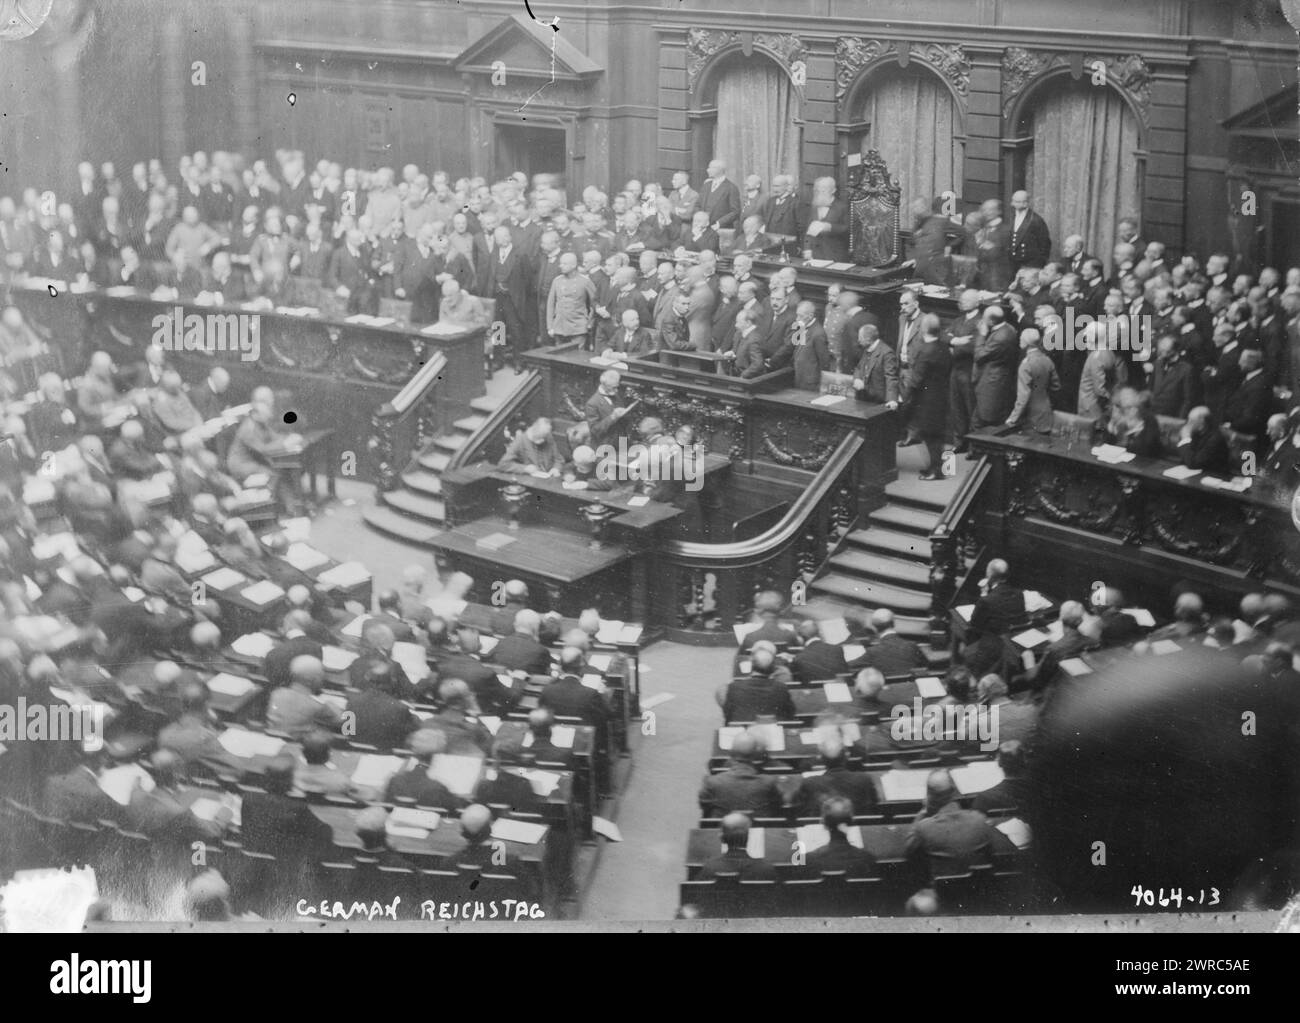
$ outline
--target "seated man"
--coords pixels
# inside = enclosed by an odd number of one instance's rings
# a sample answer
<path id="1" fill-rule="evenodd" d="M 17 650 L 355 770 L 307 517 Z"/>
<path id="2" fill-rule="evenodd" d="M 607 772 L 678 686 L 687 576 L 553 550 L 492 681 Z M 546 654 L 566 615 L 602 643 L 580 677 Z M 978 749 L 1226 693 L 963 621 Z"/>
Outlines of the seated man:
<path id="1" fill-rule="evenodd" d="M 490 660 L 506 669 L 524 671 L 531 675 L 549 674 L 551 663 L 550 651 L 538 641 L 541 617 L 536 611 L 523 609 L 515 614 L 513 633 L 501 639 L 492 652 Z"/>
<path id="2" fill-rule="evenodd" d="M 971 613 L 970 622 L 971 627 L 980 631 L 1002 635 L 1026 620 L 1025 596 L 1022 590 L 1012 585 L 1009 580 L 1009 565 L 1004 559 L 996 558 L 989 562 L 981 587 L 982 593 Z"/>
<path id="3" fill-rule="evenodd" d="M 232 818 L 232 811 L 225 806 L 218 810 L 214 820 L 204 820 L 195 816 L 187 806 L 180 802 L 178 788 L 182 766 L 181 757 L 169 750 L 158 750 L 152 756 L 149 769 L 155 783 L 154 789 L 147 792 L 139 785 L 131 792 L 126 814 L 126 823 L 129 828 L 154 838 L 186 843 L 216 841 L 223 835 Z"/>
<path id="4" fill-rule="evenodd" d="M 841 645 L 828 643 L 823 639 L 821 623 L 814 619 L 803 619 L 795 629 L 804 646 L 802 650 L 795 654 L 791 662 L 791 672 L 795 680 L 805 683 L 832 679 L 848 670 Z"/>
<path id="5" fill-rule="evenodd" d="M 331 762 L 332 745 L 330 734 L 318 729 L 305 734 L 301 741 L 303 763 L 296 766 L 294 777 L 294 788 L 305 793 L 359 797 L 360 791 L 348 775 Z"/>
<path id="6" fill-rule="evenodd" d="M 551 711 L 540 707 L 530 711 L 528 719 L 528 732 L 513 754 L 522 762 L 555 765 L 567 770 L 573 766 L 573 755 L 571 745 L 565 746 L 556 745 L 554 741 L 555 718 Z"/>
<path id="7" fill-rule="evenodd" d="M 417 806 L 447 810 L 453 810 L 462 805 L 464 801 L 450 792 L 443 783 L 429 776 L 429 770 L 433 757 L 444 752 L 447 745 L 445 735 L 436 728 L 422 727 L 409 736 L 408 742 L 415 761 L 414 765 L 393 775 L 388 784 L 384 797 L 386 802 L 400 802 L 413 801 Z"/>
<path id="8" fill-rule="evenodd" d="M 848 767 L 847 752 L 838 734 L 821 739 L 818 745 L 819 758 L 825 766 L 825 773 L 803 778 L 794 800 L 797 814 L 802 817 L 817 816 L 822 813 L 823 802 L 831 797 L 842 797 L 850 801 L 853 815 L 872 813 L 876 806 L 876 792 L 872 776 L 864 771 L 852 770 Z"/>
<path id="9" fill-rule="evenodd" d="M 538 706 L 549 710 L 558 717 L 577 718 L 584 724 L 597 727 L 598 734 L 603 734 L 610 711 L 602 692 L 584 685 L 582 679 L 586 666 L 584 654 L 578 647 L 566 645 L 561 651 L 558 677 L 544 688 L 538 698 Z"/>
<path id="10" fill-rule="evenodd" d="M 1197 642 L 1206 629 L 1207 622 L 1202 598 L 1194 592 L 1183 592 L 1177 597 L 1174 610 L 1174 621 L 1152 632 L 1149 638 L 1154 642 L 1163 639 L 1178 640 L 1191 640 Z"/>
<path id="11" fill-rule="evenodd" d="M 625 355 L 631 357 L 644 357 L 653 353 L 659 346 L 654 333 L 650 328 L 641 325 L 639 312 L 634 308 L 628 308 L 622 312 L 620 325 L 610 337 L 605 349 L 602 353 L 606 358 L 619 355 Z"/>
<path id="12" fill-rule="evenodd" d="M 760 739 L 748 732 L 735 737 L 730 753 L 730 766 L 723 772 L 708 775 L 704 780 L 698 797 L 703 817 L 719 817 L 732 812 L 740 812 L 760 817 L 773 817 L 782 814 L 782 799 L 774 777 L 760 773 L 759 766 L 765 758 L 766 750 Z"/>
<path id="13" fill-rule="evenodd" d="M 830 836 L 827 844 L 808 853 L 806 859 L 806 871 L 811 874 L 842 871 L 851 877 L 862 877 L 873 876 L 875 872 L 875 859 L 864 849 L 857 848 L 850 841 L 846 829 L 852 826 L 855 807 L 850 800 L 841 796 L 831 796 L 823 801 L 821 808 L 822 824 Z"/>
<path id="14" fill-rule="evenodd" d="M 585 443 L 573 448 L 571 468 L 565 471 L 563 481 L 568 489 L 599 491 L 613 490 L 613 481 L 602 478 L 596 451 Z"/>
<path id="15" fill-rule="evenodd" d="M 300 655 L 291 662 L 289 670 L 290 685 L 272 691 L 268 704 L 266 720 L 268 729 L 288 734 L 297 738 L 317 728 L 337 731 L 342 721 L 341 713 L 331 704 L 318 698 L 324 682 L 324 667 L 321 661 L 309 655 Z"/>
<path id="16" fill-rule="evenodd" d="M 557 477 L 561 474 L 563 461 L 552 433 L 552 425 L 549 419 L 542 417 L 537 419 L 526 429 L 516 433 L 497 466 L 506 472 L 544 477 Z"/>
<path id="17" fill-rule="evenodd" d="M 897 634 L 893 612 L 886 608 L 879 608 L 872 612 L 871 625 L 877 636 L 876 641 L 865 649 L 863 654 L 847 664 L 847 670 L 857 671 L 865 667 L 876 668 L 887 676 L 904 675 L 925 667 L 928 663 L 918 644 Z"/>
<path id="18" fill-rule="evenodd" d="M 493 818 L 489 808 L 481 804 L 472 804 L 461 811 L 459 819 L 463 845 L 447 855 L 441 865 L 443 870 L 455 870 L 460 867 L 480 867 L 483 873 L 516 877 L 527 886 L 527 897 L 534 902 L 539 896 L 536 872 L 527 868 L 520 858 L 503 843 L 493 841 L 491 833 Z"/>
<path id="19" fill-rule="evenodd" d="M 996 785 L 977 794 L 972 803 L 972 810 L 986 814 L 1009 811 L 1016 812 L 1025 804 L 1027 797 L 1027 781 L 1024 777 L 1026 758 L 1024 743 L 1012 738 L 999 744 L 997 762 L 1003 773 L 1003 781 Z"/>
<path id="20" fill-rule="evenodd" d="M 698 876 L 701 881 L 734 874 L 741 880 L 776 880 L 775 867 L 764 859 L 750 856 L 747 849 L 751 824 L 749 816 L 740 812 L 733 812 L 726 815 L 721 821 L 720 830 L 722 853 L 702 863 Z"/>
<path id="21" fill-rule="evenodd" d="M 361 845 L 359 859 L 370 861 L 381 867 L 414 870 L 416 866 L 410 859 L 390 848 L 387 830 L 388 809 L 377 806 L 371 806 L 357 812 L 355 830 Z M 384 885 L 386 878 L 380 875 L 373 877 L 380 884 L 374 891 L 367 891 L 363 883 L 361 890 L 352 892 L 353 897 L 364 902 L 381 902 L 391 899 L 391 895 Z"/>
<path id="22" fill-rule="evenodd" d="M 775 591 L 764 591 L 759 593 L 755 599 L 754 611 L 759 621 L 758 627 L 747 632 L 740 642 L 740 651 L 749 651 L 755 643 L 764 640 L 770 641 L 782 650 L 795 642 L 796 636 L 793 627 L 778 620 L 785 602 L 780 593 Z"/>
<path id="23" fill-rule="evenodd" d="M 114 440 L 109 449 L 109 461 L 114 473 L 133 480 L 143 480 L 149 478 L 163 470 L 163 466 L 156 454 L 148 449 L 144 437 L 144 427 L 138 419 L 130 419 L 123 423 L 120 429 L 118 439 Z"/>
<path id="24" fill-rule="evenodd" d="M 1090 630 L 1103 647 L 1122 646 L 1133 642 L 1142 637 L 1144 630 L 1135 618 L 1122 610 L 1125 600 L 1122 592 L 1112 587 L 1107 587 L 1096 594 L 1098 609 L 1097 620 L 1093 623 L 1089 623 Z"/>
<path id="25" fill-rule="evenodd" d="M 354 731 L 352 737 L 355 741 L 383 749 L 399 748 L 405 745 L 408 736 L 419 727 L 420 722 L 400 698 L 401 691 L 388 662 L 372 662 L 366 674 L 362 691 L 350 697 L 347 704 L 347 711 L 353 715 Z"/>
<path id="26" fill-rule="evenodd" d="M 1227 478 L 1233 475 L 1227 441 L 1218 427 L 1213 422 L 1211 410 L 1202 404 L 1191 409 L 1180 432 L 1176 451 L 1183 464 L 1189 468 L 1201 470 L 1209 475 Z"/>
<path id="27" fill-rule="evenodd" d="M 1108 443 L 1122 446 L 1128 451 L 1141 457 L 1159 457 L 1162 453 L 1162 442 L 1159 424 L 1151 410 L 1149 392 L 1139 392 L 1129 386 L 1117 390 L 1110 418 L 1105 427 L 1105 437 Z"/>
<path id="28" fill-rule="evenodd" d="M 288 797 L 292 788 L 296 764 L 291 754 L 282 751 L 268 765 L 261 783 L 266 792 L 249 792 L 244 794 L 241 801 L 240 837 L 244 847 L 251 851 L 274 855 L 281 865 L 321 857 L 332 846 L 332 829 L 327 822 L 316 816 L 305 801 Z"/>
<path id="29" fill-rule="evenodd" d="M 152 410 L 156 419 L 168 434 L 176 436 L 202 425 L 203 419 L 192 403 L 183 388 L 180 373 L 173 369 L 168 369 L 164 373 L 159 387 L 152 392 Z"/>
<path id="30" fill-rule="evenodd" d="M 919 813 L 906 843 L 907 857 L 919 866 L 928 877 L 963 874 L 969 871 L 971 866 L 991 863 L 992 836 L 993 830 L 983 812 L 961 809 L 955 784 L 948 769 L 932 770 L 927 779 L 925 804 Z"/>
<path id="31" fill-rule="evenodd" d="M 761 717 L 770 717 L 783 721 L 795 720 L 796 711 L 786 683 L 773 678 L 773 671 L 776 665 L 775 650 L 769 645 L 765 644 L 752 651 L 749 677 L 736 679 L 726 686 L 721 701 L 725 722 L 752 722 Z"/>

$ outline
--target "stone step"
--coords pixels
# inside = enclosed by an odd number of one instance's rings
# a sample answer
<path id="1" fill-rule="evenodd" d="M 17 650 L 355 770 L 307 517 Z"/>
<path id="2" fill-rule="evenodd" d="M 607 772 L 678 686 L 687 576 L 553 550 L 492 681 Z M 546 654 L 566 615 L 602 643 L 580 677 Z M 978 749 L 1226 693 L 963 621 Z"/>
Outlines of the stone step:
<path id="1" fill-rule="evenodd" d="M 443 435 L 435 438 L 433 444 L 435 448 L 451 452 L 457 451 L 464 446 L 468 439 L 466 434 L 456 433 L 458 434 Z"/>
<path id="2" fill-rule="evenodd" d="M 363 520 L 373 529 L 387 536 L 415 544 L 424 544 L 440 533 L 440 529 L 381 505 L 377 505 L 363 510 Z"/>
<path id="3" fill-rule="evenodd" d="M 868 608 L 888 608 L 900 614 L 924 617 L 929 613 L 931 597 L 928 592 L 902 588 L 877 581 L 832 572 L 813 581 L 810 585 L 810 590 L 831 595 L 851 603 L 856 602 Z"/>
<path id="4" fill-rule="evenodd" d="M 868 577 L 908 588 L 926 589 L 929 585 L 929 568 L 927 564 L 880 556 L 876 553 L 849 549 L 842 551 L 830 559 L 830 564 L 834 569 L 847 575 Z"/>
<path id="5" fill-rule="evenodd" d="M 939 517 L 939 512 L 924 511 L 906 506 L 889 504 L 869 514 L 868 518 L 872 524 L 879 525 L 905 532 L 914 533 L 928 538 Z"/>
<path id="6" fill-rule="evenodd" d="M 487 416 L 481 415 L 472 415 L 456 421 L 453 424 L 457 430 L 467 434 L 472 433 L 486 421 Z"/>
<path id="7" fill-rule="evenodd" d="M 874 526 L 868 529 L 855 530 L 847 535 L 846 541 L 850 548 L 857 548 L 878 552 L 887 556 L 913 560 L 928 564 L 931 557 L 931 546 L 928 540 L 915 534 Z"/>
<path id="8" fill-rule="evenodd" d="M 441 492 L 441 479 L 434 473 L 423 470 L 412 470 L 403 474 L 401 478 L 403 483 L 410 489 L 415 492 L 431 496 L 439 496 Z"/>
<path id="9" fill-rule="evenodd" d="M 445 509 L 443 500 L 419 495 L 411 491 L 399 489 L 383 494 L 384 504 L 401 512 L 439 527 L 445 520 Z"/>
<path id="10" fill-rule="evenodd" d="M 421 455 L 418 459 L 419 465 L 432 472 L 439 473 L 447 467 L 450 459 L 450 455 L 436 450 L 433 450 L 428 453 Z"/>
<path id="11" fill-rule="evenodd" d="M 475 411 L 486 415 L 496 410 L 500 405 L 502 399 L 485 395 L 470 400 L 470 408 Z"/>
<path id="12" fill-rule="evenodd" d="M 934 511 L 942 511 L 947 505 L 959 482 L 958 478 L 944 481 L 921 481 L 909 475 L 886 484 L 885 495 L 892 502 Z"/>

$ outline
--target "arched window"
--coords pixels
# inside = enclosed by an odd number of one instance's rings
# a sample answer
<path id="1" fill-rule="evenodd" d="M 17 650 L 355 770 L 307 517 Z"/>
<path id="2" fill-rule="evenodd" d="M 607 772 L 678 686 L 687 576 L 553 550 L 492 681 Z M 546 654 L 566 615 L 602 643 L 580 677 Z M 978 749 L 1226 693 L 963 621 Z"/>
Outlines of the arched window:
<path id="1" fill-rule="evenodd" d="M 905 222 L 912 203 L 918 199 L 932 200 L 946 191 L 959 192 L 962 179 L 962 134 L 960 115 L 947 84 L 929 69 L 914 63 L 905 68 L 881 67 L 864 82 L 858 92 L 858 118 L 867 127 L 861 138 L 861 150 L 878 149 L 891 173 L 899 181 Z"/>
<path id="2" fill-rule="evenodd" d="M 801 139 L 798 117 L 800 99 L 788 72 L 766 54 L 755 53 L 748 57 L 739 51 L 722 57 L 701 87 L 699 106 L 705 108 L 696 125 L 696 161 L 701 171 L 710 157 L 725 160 L 732 180 L 739 181 L 749 174 L 758 174 L 768 190 L 774 175 L 789 174 L 800 177 Z"/>
<path id="3" fill-rule="evenodd" d="M 1086 249 L 1108 265 L 1117 223 L 1124 216 L 1141 216 L 1142 158 L 1138 118 L 1126 99 L 1112 88 L 1094 86 L 1086 77 L 1077 81 L 1065 74 L 1043 83 L 1027 100 L 1019 119 L 1021 155 L 1013 172 L 1013 185 L 1030 191 L 1034 207 L 1043 217 L 1051 233 L 1054 254 L 1066 236 L 1077 233 L 1084 238 Z"/>

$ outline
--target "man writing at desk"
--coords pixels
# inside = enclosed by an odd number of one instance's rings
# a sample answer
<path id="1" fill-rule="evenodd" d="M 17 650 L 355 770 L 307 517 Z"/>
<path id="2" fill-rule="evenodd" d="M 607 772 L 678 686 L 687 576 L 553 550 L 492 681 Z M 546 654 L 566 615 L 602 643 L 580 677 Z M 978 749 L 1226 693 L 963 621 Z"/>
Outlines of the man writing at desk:
<path id="1" fill-rule="evenodd" d="M 519 474 L 530 474 L 537 477 L 560 476 L 563 460 L 553 436 L 551 420 L 540 416 L 527 429 L 517 432 L 498 465 L 502 471 Z"/>

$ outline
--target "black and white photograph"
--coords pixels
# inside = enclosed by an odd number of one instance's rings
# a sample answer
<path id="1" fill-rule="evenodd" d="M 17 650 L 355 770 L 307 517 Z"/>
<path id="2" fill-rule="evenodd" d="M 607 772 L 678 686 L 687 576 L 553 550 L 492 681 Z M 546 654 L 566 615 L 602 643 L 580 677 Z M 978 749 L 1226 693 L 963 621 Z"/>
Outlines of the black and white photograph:
<path id="1" fill-rule="evenodd" d="M 79 936 L 36 964 L 39 991 L 149 1001 L 150 974 L 97 959 L 187 953 L 160 935 L 269 932 L 363 933 L 1103 933 L 1144 943 L 1080 971 L 1115 1004 L 1154 994 L 1242 1005 L 1265 988 L 1228 936 L 1300 931 L 1300 140 L 1297 0 L 0 0 L 0 933 Z M 1203 935 L 1194 960 L 1148 950 L 1173 931 Z"/>

